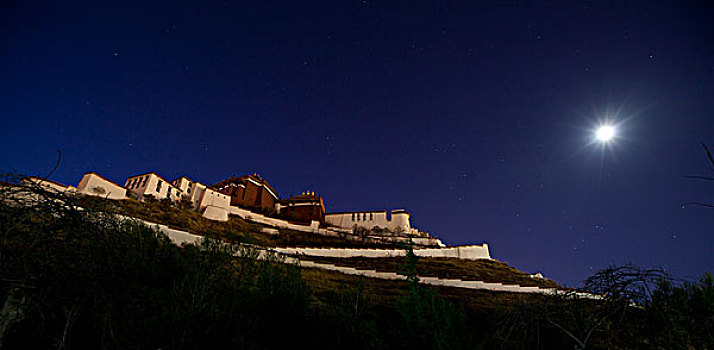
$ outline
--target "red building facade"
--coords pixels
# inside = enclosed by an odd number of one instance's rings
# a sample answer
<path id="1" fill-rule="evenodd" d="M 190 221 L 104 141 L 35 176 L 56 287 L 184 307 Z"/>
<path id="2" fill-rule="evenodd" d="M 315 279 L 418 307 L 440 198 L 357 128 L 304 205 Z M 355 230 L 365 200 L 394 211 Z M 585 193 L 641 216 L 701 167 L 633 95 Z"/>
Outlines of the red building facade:
<path id="1" fill-rule="evenodd" d="M 231 205 L 253 209 L 275 210 L 275 205 L 279 200 L 277 191 L 258 175 L 246 175 L 238 177 L 234 176 L 219 182 L 213 185 L 218 191 L 231 197 Z"/>
<path id="2" fill-rule="evenodd" d="M 323 200 L 320 196 L 313 193 L 303 193 L 302 195 L 296 196 L 286 199 L 284 199 L 279 202 L 280 212 L 281 216 L 289 220 L 308 223 L 314 220 L 324 224 L 324 218 L 325 208 Z"/>

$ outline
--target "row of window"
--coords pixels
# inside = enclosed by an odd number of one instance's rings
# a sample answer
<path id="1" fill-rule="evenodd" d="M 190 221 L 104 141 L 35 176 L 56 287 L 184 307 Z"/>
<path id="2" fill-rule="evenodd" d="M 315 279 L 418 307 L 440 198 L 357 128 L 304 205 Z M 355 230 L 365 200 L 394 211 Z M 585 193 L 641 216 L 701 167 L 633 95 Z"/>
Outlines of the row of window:
<path id="1" fill-rule="evenodd" d="M 369 216 L 367 216 L 367 213 L 352 213 L 352 221 L 365 221 L 370 220 L 370 221 L 374 220 L 373 215 L 373 213 L 369 213 Z"/>
<path id="2" fill-rule="evenodd" d="M 136 178 L 128 180 L 125 186 L 130 189 L 134 189 L 146 186 L 149 178 L 149 174 L 145 176 Z M 156 192 L 161 192 L 163 181 L 159 180 L 156 187 Z M 172 188 L 168 187 L 166 198 L 170 198 L 172 192 Z M 180 195 L 177 189 L 176 197 Z M 189 191 L 190 194 L 190 188 Z"/>
<path id="3" fill-rule="evenodd" d="M 149 176 L 147 175 L 143 177 L 140 177 L 128 180 L 125 186 L 126 187 L 132 189 L 133 189 L 146 186 Z"/>

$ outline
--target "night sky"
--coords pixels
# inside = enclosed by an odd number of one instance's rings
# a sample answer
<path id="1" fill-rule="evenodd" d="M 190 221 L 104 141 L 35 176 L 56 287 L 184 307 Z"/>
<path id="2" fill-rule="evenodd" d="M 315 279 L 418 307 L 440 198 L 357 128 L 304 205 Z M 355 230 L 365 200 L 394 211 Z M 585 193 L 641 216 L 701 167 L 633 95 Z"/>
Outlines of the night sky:
<path id="1" fill-rule="evenodd" d="M 456 2 L 386 2 L 366 1 L 294 2 L 173 1 L 161 2 L 44 2 L 10 0 L 0 3 L 0 101 L 3 130 L 0 169 L 45 176 L 52 168 L 61 149 L 62 161 L 52 180 L 75 185 L 86 171 L 95 171 L 121 184 L 128 176 L 153 170 L 170 180 L 181 175 L 210 184 L 233 175 L 258 173 L 285 197 L 308 190 L 322 194 L 328 211 L 408 209 L 413 226 L 439 236 L 446 244 L 489 243 L 493 257 L 529 272 L 536 272 L 574 286 L 598 268 L 630 262 L 647 267 L 661 266 L 680 277 L 696 277 L 714 269 L 714 209 L 682 205 L 691 201 L 714 203 L 714 182 L 686 178 L 682 175 L 714 175 L 701 143 L 714 147 L 714 9 L 701 1 L 632 2 L 570 1 L 563 6 L 532 5 L 522 1 Z M 606 121 L 616 126 L 616 137 L 607 144 L 592 142 L 595 128 Z"/>

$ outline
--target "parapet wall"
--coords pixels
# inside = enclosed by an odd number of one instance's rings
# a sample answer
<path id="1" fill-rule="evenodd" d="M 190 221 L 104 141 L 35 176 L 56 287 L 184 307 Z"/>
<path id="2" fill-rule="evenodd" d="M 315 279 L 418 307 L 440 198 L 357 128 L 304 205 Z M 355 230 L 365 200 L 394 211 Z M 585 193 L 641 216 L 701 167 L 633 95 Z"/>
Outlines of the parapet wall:
<path id="1" fill-rule="evenodd" d="M 343 248 L 314 248 L 291 247 L 287 248 L 274 248 L 275 251 L 285 254 L 314 256 L 347 258 L 354 257 L 397 257 L 406 255 L 406 251 L 402 249 L 365 249 Z M 421 257 L 454 258 L 470 260 L 491 259 L 487 243 L 479 245 L 460 246 L 445 248 L 436 248 L 414 249 L 414 255 Z"/>
<path id="2" fill-rule="evenodd" d="M 211 205 L 207 205 L 204 210 L 203 217 L 213 220 L 220 221 L 224 221 L 222 222 L 228 221 L 228 212 L 225 208 Z"/>
<path id="3" fill-rule="evenodd" d="M 277 252 L 283 254 L 329 257 L 395 257 L 407 255 L 405 249 L 366 249 L 344 248 L 318 248 L 296 247 L 288 247 L 286 248 L 271 248 Z M 455 258 L 471 260 L 486 259 L 491 259 L 487 243 L 479 245 L 460 246 L 444 248 L 434 248 L 414 249 L 414 254 L 420 257 Z M 203 238 L 201 236 L 178 230 L 168 228 L 167 226 L 139 220 L 153 227 L 157 227 L 171 238 L 176 244 L 187 243 L 198 244 Z"/>

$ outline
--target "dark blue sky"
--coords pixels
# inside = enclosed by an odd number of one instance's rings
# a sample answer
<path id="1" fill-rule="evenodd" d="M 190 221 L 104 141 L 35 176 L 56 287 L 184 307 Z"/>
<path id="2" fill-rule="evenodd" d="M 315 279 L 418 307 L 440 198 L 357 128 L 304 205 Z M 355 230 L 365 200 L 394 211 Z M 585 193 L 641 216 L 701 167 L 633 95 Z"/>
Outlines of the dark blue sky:
<path id="1" fill-rule="evenodd" d="M 664 266 L 679 276 L 691 277 L 714 269 L 714 209 L 681 206 L 686 201 L 714 201 L 714 182 L 685 179 L 682 174 L 714 174 L 699 143 L 714 144 L 714 12 L 702 2 L 568 2 L 563 6 L 529 5 L 519 1 L 398 3 L 367 1 L 310 2 L 134 2 L 34 2 L 9 0 L 0 3 L 0 103 L 4 132 L 0 169 L 45 175 L 54 165 L 57 149 L 62 151 L 62 164 L 52 179 L 75 185 L 85 171 L 96 171 L 120 183 L 129 175 L 153 170 L 169 179 L 184 174 L 208 184 L 235 174 L 259 173 L 283 195 L 309 190 L 323 194 L 328 211 L 406 208 L 412 213 L 412 225 L 437 235 L 449 244 L 489 242 L 494 257 L 527 271 L 537 271 L 571 286 L 607 264 L 631 262 L 645 266 Z M 619 126 L 616 140 L 606 149 L 591 143 L 593 128 L 606 118 Z"/>

